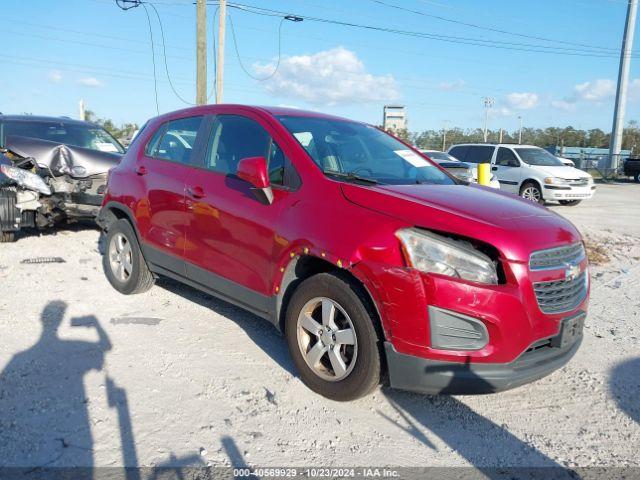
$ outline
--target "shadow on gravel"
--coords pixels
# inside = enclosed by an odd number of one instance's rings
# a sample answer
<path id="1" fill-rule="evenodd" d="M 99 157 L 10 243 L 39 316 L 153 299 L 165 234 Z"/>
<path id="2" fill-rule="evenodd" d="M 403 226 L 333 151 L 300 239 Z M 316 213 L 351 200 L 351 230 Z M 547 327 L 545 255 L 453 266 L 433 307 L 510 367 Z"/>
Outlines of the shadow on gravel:
<path id="1" fill-rule="evenodd" d="M 381 391 L 402 420 L 395 420 L 381 412 L 377 412 L 384 418 L 431 449 L 438 450 L 428 435 L 439 437 L 450 448 L 476 468 L 486 477 L 492 479 L 524 478 L 543 478 L 568 479 L 573 478 L 572 473 L 527 442 L 510 433 L 506 424 L 499 425 L 479 414 L 455 397 L 446 395 L 420 395 L 386 388 Z M 489 385 L 470 371 L 459 376 L 454 373 L 451 382 L 442 391 L 458 392 L 463 384 L 471 380 L 480 387 L 483 382 L 489 391 Z M 495 401 L 500 402 L 499 396 L 495 396 Z"/>
<path id="2" fill-rule="evenodd" d="M 298 376 L 290 357 L 285 339 L 271 323 L 241 308 L 209 295 L 179 282 L 163 277 L 158 280 L 156 285 L 161 287 L 190 301 L 207 308 L 235 322 L 247 335 L 257 345 L 281 367 L 293 376 Z"/>
<path id="3" fill-rule="evenodd" d="M 88 220 L 80 220 L 73 223 L 56 225 L 55 227 L 47 228 L 41 230 L 33 228 L 26 228 L 16 232 L 16 241 L 29 237 L 46 237 L 60 235 L 71 235 L 78 232 L 90 230 L 99 231 L 99 227 L 94 221 Z"/>
<path id="4" fill-rule="evenodd" d="M 71 326 L 90 328 L 97 332 L 98 341 L 94 342 L 58 338 L 58 330 L 64 319 L 67 306 L 63 301 L 49 302 L 41 314 L 42 334 L 36 343 L 25 351 L 15 354 L 0 374 L 0 465 L 28 467 L 65 466 L 93 467 L 93 442 L 88 407 L 89 400 L 84 389 L 83 376 L 91 370 L 102 370 L 105 353 L 111 349 L 111 343 L 95 316 L 89 316 L 71 319 Z M 117 400 L 122 401 L 123 392 L 117 390 L 114 385 L 109 394 L 115 394 Z"/>
<path id="5" fill-rule="evenodd" d="M 636 422 L 640 425 L 640 357 L 620 363 L 613 368 L 610 379 L 610 390 L 620 409 Z"/>

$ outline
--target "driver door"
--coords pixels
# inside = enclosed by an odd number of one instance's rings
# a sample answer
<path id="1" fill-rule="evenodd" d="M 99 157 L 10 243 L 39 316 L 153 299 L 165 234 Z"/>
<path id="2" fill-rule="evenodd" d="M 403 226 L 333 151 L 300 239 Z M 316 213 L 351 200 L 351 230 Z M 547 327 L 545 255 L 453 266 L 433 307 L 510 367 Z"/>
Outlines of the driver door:
<path id="1" fill-rule="evenodd" d="M 500 183 L 500 188 L 511 193 L 518 194 L 521 177 L 521 166 L 519 160 L 511 148 L 503 147 L 499 147 L 492 170 Z"/>

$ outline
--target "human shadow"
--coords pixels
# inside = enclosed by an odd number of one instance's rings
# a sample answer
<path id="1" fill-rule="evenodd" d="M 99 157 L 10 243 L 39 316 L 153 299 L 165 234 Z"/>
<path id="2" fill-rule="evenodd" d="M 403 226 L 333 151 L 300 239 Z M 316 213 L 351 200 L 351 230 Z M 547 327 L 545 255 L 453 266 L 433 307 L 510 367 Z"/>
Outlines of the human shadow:
<path id="1" fill-rule="evenodd" d="M 196 303 L 235 322 L 247 335 L 257 345 L 282 368 L 294 376 L 298 376 L 289 354 L 285 339 L 275 327 L 269 322 L 241 308 L 202 292 L 185 284 L 164 277 L 159 279 L 157 285 L 192 302 Z"/>
<path id="2" fill-rule="evenodd" d="M 618 407 L 637 423 L 640 424 L 640 357 L 634 359 L 628 360 L 615 366 L 612 371 L 609 383 L 610 391 L 618 405 Z"/>
<path id="3" fill-rule="evenodd" d="M 508 430 L 507 424 L 499 425 L 476 412 L 459 399 L 448 395 L 420 395 L 383 387 L 383 393 L 401 420 L 398 421 L 379 411 L 380 415 L 400 428 L 432 450 L 438 450 L 433 440 L 437 436 L 454 451 L 472 465 L 483 475 L 491 479 L 528 478 L 542 478 L 569 479 L 576 478 L 575 473 L 565 468 L 529 443 L 522 440 Z M 440 389 L 444 393 L 460 392 L 471 382 L 479 392 L 491 392 L 494 388 L 481 377 L 475 374 L 468 362 L 462 366 L 450 371 L 450 381 Z M 428 366 L 424 373 L 443 373 L 442 367 L 436 367 L 434 372 Z M 495 402 L 500 403 L 500 395 L 494 395 Z"/>
<path id="4" fill-rule="evenodd" d="M 36 343 L 25 351 L 15 354 L 0 374 L 0 467 L 12 466 L 33 468 L 66 466 L 93 467 L 93 442 L 88 408 L 89 400 L 86 395 L 83 380 L 84 375 L 91 370 L 102 370 L 105 353 L 111 349 L 109 338 L 94 315 L 71 319 L 71 326 L 90 328 L 96 331 L 99 338 L 96 342 L 59 339 L 58 330 L 64 318 L 67 306 L 63 301 L 49 302 L 41 314 L 42 332 Z"/>

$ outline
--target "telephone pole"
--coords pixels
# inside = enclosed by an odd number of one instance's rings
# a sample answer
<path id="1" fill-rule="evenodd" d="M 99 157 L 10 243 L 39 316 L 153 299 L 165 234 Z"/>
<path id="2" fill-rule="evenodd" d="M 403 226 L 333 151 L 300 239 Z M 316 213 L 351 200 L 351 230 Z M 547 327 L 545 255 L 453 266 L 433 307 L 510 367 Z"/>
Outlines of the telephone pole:
<path id="1" fill-rule="evenodd" d="M 628 83 L 632 50 L 634 37 L 638 0 L 629 0 L 624 35 L 621 52 L 616 99 L 610 149 L 609 165 L 611 169 L 617 169 L 622 145 L 623 137 L 624 121 L 628 90 Z"/>
<path id="2" fill-rule="evenodd" d="M 489 111 L 493 106 L 495 101 L 493 98 L 485 97 L 484 96 L 483 101 L 483 102 L 485 110 L 484 133 L 484 142 L 486 143 L 488 139 L 488 123 Z"/>
<path id="3" fill-rule="evenodd" d="M 216 103 L 222 103 L 223 99 L 224 66 L 226 18 L 226 10 L 227 0 L 219 0 L 219 13 L 218 36 L 217 54 L 216 75 Z"/>
<path id="4" fill-rule="evenodd" d="M 522 116 L 518 116 L 519 122 L 519 129 L 518 140 L 518 144 L 522 144 L 522 137 L 523 121 Z"/>
<path id="5" fill-rule="evenodd" d="M 196 55 L 196 103 L 200 105 L 206 104 L 207 98 L 207 42 L 206 37 L 207 33 L 206 22 L 206 0 L 197 0 L 196 39 L 197 52 Z"/>
<path id="6" fill-rule="evenodd" d="M 443 125 L 443 136 L 442 151 L 445 152 L 446 150 L 446 145 L 447 127 L 447 122 L 445 121 Z"/>

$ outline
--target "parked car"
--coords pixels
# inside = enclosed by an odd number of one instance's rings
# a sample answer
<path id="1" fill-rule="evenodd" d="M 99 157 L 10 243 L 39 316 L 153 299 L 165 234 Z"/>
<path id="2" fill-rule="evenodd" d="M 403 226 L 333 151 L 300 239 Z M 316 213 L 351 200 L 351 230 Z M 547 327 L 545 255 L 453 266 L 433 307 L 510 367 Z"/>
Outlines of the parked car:
<path id="1" fill-rule="evenodd" d="M 152 119 L 135 139 L 120 165 L 111 170 L 99 222 L 105 232 L 103 266 L 107 279 L 118 292 L 132 294 L 149 290 L 158 276 L 170 277 L 238 305 L 268 320 L 283 331 L 300 378 L 310 389 L 334 400 L 351 400 L 369 393 L 387 374 L 392 387 L 430 393 L 487 393 L 512 388 L 543 377 L 568 362 L 580 345 L 589 289 L 587 261 L 580 234 L 572 224 L 554 212 L 509 194 L 457 181 L 412 148 L 374 126 L 322 114 L 282 108 L 217 105 L 189 108 Z M 192 132 L 196 141 L 188 147 L 172 141 L 175 132 Z M 166 149 L 165 139 L 176 145 Z"/>
<path id="2" fill-rule="evenodd" d="M 624 175 L 629 176 L 634 178 L 635 182 L 640 183 L 640 158 L 628 158 L 625 162 L 623 167 Z"/>
<path id="3" fill-rule="evenodd" d="M 72 222 L 81 219 L 94 219 L 99 212 L 104 192 L 108 170 L 118 163 L 125 149 L 102 127 L 86 122 L 54 117 L 0 115 L 0 235 L 0 242 L 14 241 L 16 232 L 23 228 L 45 229 L 62 222 Z"/>
<path id="4" fill-rule="evenodd" d="M 528 145 L 498 144 L 462 144 L 453 146 L 449 149 L 449 153 L 455 157 L 467 163 L 491 163 L 501 189 L 537 203 L 543 203 L 547 201 L 557 201 L 563 205 L 573 206 L 578 204 L 584 199 L 592 198 L 596 188 L 590 174 L 581 170 L 564 165 L 562 161 L 542 148 Z"/>
<path id="5" fill-rule="evenodd" d="M 435 150 L 419 150 L 424 154 L 444 168 L 462 180 L 475 183 L 478 183 L 478 175 L 476 166 L 472 166 L 457 159 L 448 153 Z M 489 186 L 493 188 L 499 189 L 500 185 L 495 175 L 493 173 L 490 178 L 490 182 Z"/>

